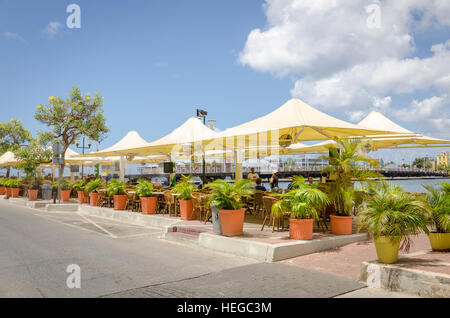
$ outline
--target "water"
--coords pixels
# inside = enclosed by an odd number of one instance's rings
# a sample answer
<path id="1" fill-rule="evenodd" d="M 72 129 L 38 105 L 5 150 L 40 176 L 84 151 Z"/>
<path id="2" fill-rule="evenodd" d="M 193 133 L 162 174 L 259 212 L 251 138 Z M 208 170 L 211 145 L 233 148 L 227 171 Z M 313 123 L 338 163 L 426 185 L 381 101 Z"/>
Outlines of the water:
<path id="1" fill-rule="evenodd" d="M 389 183 L 398 185 L 402 186 L 404 191 L 409 192 L 427 192 L 421 185 L 429 185 L 438 186 L 442 182 L 450 182 L 449 178 L 445 179 L 416 179 L 388 180 Z M 279 182 L 279 185 L 282 189 L 286 189 L 289 183 L 290 182 Z M 263 183 L 267 190 L 270 190 L 270 186 L 269 183 Z M 357 182 L 356 184 L 357 188 L 359 185 Z"/>

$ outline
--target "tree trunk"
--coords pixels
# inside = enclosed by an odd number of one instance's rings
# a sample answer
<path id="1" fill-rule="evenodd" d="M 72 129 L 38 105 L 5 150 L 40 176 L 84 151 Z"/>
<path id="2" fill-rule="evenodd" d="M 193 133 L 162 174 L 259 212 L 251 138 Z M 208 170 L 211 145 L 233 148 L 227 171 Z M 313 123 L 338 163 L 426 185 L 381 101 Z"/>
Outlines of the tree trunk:
<path id="1" fill-rule="evenodd" d="M 6 178 L 9 178 L 10 176 L 10 168 L 8 165 L 7 169 Z"/>

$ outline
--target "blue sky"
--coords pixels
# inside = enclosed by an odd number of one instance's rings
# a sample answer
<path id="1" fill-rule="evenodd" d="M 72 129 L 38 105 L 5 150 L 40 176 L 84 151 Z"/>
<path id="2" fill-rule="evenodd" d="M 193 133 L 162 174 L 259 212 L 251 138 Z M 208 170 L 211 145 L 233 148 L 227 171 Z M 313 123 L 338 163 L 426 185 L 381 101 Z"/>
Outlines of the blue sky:
<path id="1" fill-rule="evenodd" d="M 448 7 L 433 11 L 418 4 L 406 12 L 427 12 L 437 22 L 419 27 L 423 14 L 409 21 L 401 20 L 406 10 L 387 7 L 394 2 L 388 0 L 381 14 L 383 25 L 379 35 L 351 29 L 345 22 L 346 15 L 355 11 L 365 20 L 364 4 L 372 2 L 358 0 L 360 7 L 343 2 L 337 12 L 343 20 L 317 26 L 313 25 L 331 6 L 317 7 L 318 2 L 273 0 L 267 2 L 254 0 L 200 1 L 167 0 L 137 1 L 76 1 L 46 0 L 40 1 L 0 0 L 0 88 L 1 122 L 17 117 L 33 132 L 44 128 L 32 117 L 37 105 L 46 103 L 49 96 L 66 96 L 73 86 L 79 85 L 84 93 L 100 92 L 105 98 L 104 108 L 110 133 L 99 149 L 115 144 L 128 130 L 137 130 L 148 142 L 163 136 L 194 115 L 197 107 L 207 109 L 209 119 L 215 119 L 220 129 L 228 128 L 266 114 L 295 96 L 340 119 L 357 121 L 373 109 L 381 111 L 393 120 L 409 129 L 448 139 L 449 106 L 445 71 L 422 80 L 436 83 L 422 90 L 419 82 L 402 88 L 397 77 L 388 82 L 389 87 L 352 80 L 368 69 L 372 74 L 384 69 L 381 64 L 388 58 L 396 66 L 415 58 L 422 62 L 429 58 L 431 66 L 447 60 L 447 47 L 438 55 L 429 51 L 433 45 L 445 43 L 449 38 L 449 23 L 441 15 Z M 66 8 L 71 2 L 81 6 L 81 29 L 68 29 Z M 346 46 L 349 32 L 362 37 L 367 53 L 353 56 L 354 48 Z M 342 85 L 337 94 L 328 96 L 313 94 L 323 87 L 328 88 L 330 81 Z M 341 51 L 323 53 L 319 49 L 337 39 L 344 45 Z M 399 25 L 391 44 L 389 26 L 390 20 Z M 413 117 L 421 116 L 423 107 L 430 108 L 421 121 L 404 117 L 409 113 Z M 298 50 L 308 43 L 308 35 L 315 45 L 312 50 Z M 395 46 L 409 34 L 413 40 Z M 426 154 L 437 154 L 441 149 L 431 149 Z M 440 111 L 440 118 L 429 114 Z M 385 156 L 399 160 L 389 152 Z M 50 24 L 55 32 L 48 32 Z M 327 31 L 327 24 L 334 28 Z M 316 7 L 311 11 L 308 5 Z M 326 92 L 333 92 L 334 86 Z"/>

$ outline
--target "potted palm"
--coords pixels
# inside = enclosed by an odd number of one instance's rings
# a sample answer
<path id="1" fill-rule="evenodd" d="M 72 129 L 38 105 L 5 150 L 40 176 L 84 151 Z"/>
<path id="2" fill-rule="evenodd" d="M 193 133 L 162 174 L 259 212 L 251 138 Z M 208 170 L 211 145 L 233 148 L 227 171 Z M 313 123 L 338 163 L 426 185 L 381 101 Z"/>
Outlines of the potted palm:
<path id="1" fill-rule="evenodd" d="M 141 202 L 142 212 L 144 214 L 154 214 L 156 210 L 157 201 L 157 197 L 153 196 L 152 195 L 152 194 L 154 190 L 154 185 L 153 183 L 143 179 L 139 179 L 136 188 L 136 193 L 140 198 Z"/>
<path id="2" fill-rule="evenodd" d="M 114 196 L 114 209 L 117 210 L 125 210 L 126 208 L 127 201 L 126 188 L 125 183 L 117 179 L 111 179 L 108 183 L 106 188 L 108 196 Z"/>
<path id="3" fill-rule="evenodd" d="M 103 182 L 99 179 L 94 179 L 96 180 L 92 180 L 86 185 L 86 189 L 89 193 L 90 201 L 90 205 L 93 206 L 97 206 L 98 198 L 98 190 L 103 187 Z"/>
<path id="4" fill-rule="evenodd" d="M 38 196 L 39 189 L 40 183 L 38 179 L 36 177 L 28 190 L 29 201 L 36 201 Z"/>
<path id="5" fill-rule="evenodd" d="M 233 184 L 220 179 L 218 179 L 213 182 L 205 186 L 205 188 L 211 188 L 212 192 L 209 198 L 209 205 L 214 209 L 215 207 L 219 211 L 219 215 L 222 228 L 222 235 L 227 236 L 238 236 L 243 234 L 243 228 L 245 212 L 245 208 L 243 208 L 242 198 L 249 198 L 254 193 L 254 189 L 250 180 L 246 179 L 240 180 Z"/>
<path id="6" fill-rule="evenodd" d="M 5 183 L 8 180 L 5 178 L 1 178 L 0 181 L 0 195 L 5 195 L 6 190 Z"/>
<path id="7" fill-rule="evenodd" d="M 86 184 L 86 181 L 84 180 L 79 180 L 79 181 L 74 183 L 73 185 L 73 189 L 77 192 L 78 203 L 80 204 L 84 203 L 84 192 Z"/>
<path id="8" fill-rule="evenodd" d="M 19 196 L 19 195 L 21 184 L 20 180 L 16 179 L 9 179 L 9 181 L 7 181 L 7 186 L 10 190 L 10 196 L 14 198 L 20 197 Z"/>
<path id="9" fill-rule="evenodd" d="M 427 200 L 430 210 L 430 217 L 429 219 L 435 231 L 429 233 L 430 246 L 431 245 L 433 251 L 450 251 L 450 183 L 441 182 L 440 188 L 424 185 L 424 187 L 427 191 Z"/>
<path id="10" fill-rule="evenodd" d="M 311 240 L 313 236 L 313 222 L 319 218 L 319 210 L 325 205 L 329 203 L 329 198 L 325 193 L 318 189 L 319 183 L 307 184 L 302 176 L 293 176 L 294 180 L 292 184 L 294 189 L 284 194 L 276 194 L 281 198 L 272 205 L 272 216 L 279 217 L 286 213 L 290 215 L 289 223 L 290 221 L 290 239 L 301 240 Z"/>
<path id="11" fill-rule="evenodd" d="M 335 139 L 340 146 L 340 150 L 333 147 L 329 148 L 329 156 L 323 156 L 319 158 L 328 161 L 329 166 L 322 170 L 327 173 L 331 182 L 326 184 L 327 189 L 325 190 L 334 206 L 335 215 L 330 215 L 331 225 L 331 232 L 336 235 L 347 235 L 352 234 L 353 217 L 352 213 L 355 203 L 355 193 L 354 184 L 356 180 L 362 183 L 373 183 L 372 178 L 380 179 L 381 175 L 371 170 L 362 170 L 359 163 L 363 162 L 372 167 L 377 167 L 379 163 L 368 157 L 363 154 L 369 144 L 360 140 L 355 140 Z"/>
<path id="12" fill-rule="evenodd" d="M 191 198 L 191 194 L 196 191 L 195 185 L 192 181 L 193 175 L 185 176 L 183 175 L 180 182 L 176 184 L 173 190 L 175 193 L 179 194 L 180 212 L 182 220 L 190 220 L 196 217 L 193 208 L 193 203 Z"/>
<path id="13" fill-rule="evenodd" d="M 398 260 L 399 249 L 408 252 L 411 244 L 410 236 L 419 234 L 422 230 L 428 233 L 426 226 L 427 222 L 428 209 L 425 201 L 420 199 L 416 195 L 404 192 L 400 187 L 382 183 L 370 186 L 370 195 L 366 196 L 365 205 L 358 213 L 360 224 L 358 230 L 365 229 L 373 236 L 379 262 L 387 264 L 394 263 Z"/>
<path id="14" fill-rule="evenodd" d="M 66 179 L 61 179 L 60 184 L 61 200 L 64 202 L 66 202 L 70 200 L 70 198 L 72 187 L 71 183 Z"/>
<path id="15" fill-rule="evenodd" d="M 11 189 L 9 185 L 9 181 L 12 179 L 9 178 L 5 178 L 3 182 L 3 183 L 5 187 L 5 195 L 7 200 L 10 196 L 11 198 Z"/>

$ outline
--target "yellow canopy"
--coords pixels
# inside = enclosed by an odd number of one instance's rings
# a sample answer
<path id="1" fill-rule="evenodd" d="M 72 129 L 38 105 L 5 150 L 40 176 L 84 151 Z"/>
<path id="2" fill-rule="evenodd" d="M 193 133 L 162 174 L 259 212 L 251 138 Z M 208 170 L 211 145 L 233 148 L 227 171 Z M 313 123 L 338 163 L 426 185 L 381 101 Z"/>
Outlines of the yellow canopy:
<path id="1" fill-rule="evenodd" d="M 100 151 L 88 153 L 83 156 L 90 157 L 96 157 L 117 156 L 121 156 L 134 155 L 134 152 L 128 152 L 127 149 L 137 148 L 144 146 L 149 143 L 143 139 L 136 131 L 130 131 L 118 142 L 112 146 Z"/>
<path id="2" fill-rule="evenodd" d="M 398 125 L 380 113 L 375 111 L 374 111 L 357 124 L 370 128 L 378 127 L 383 130 L 390 130 L 403 134 L 398 136 L 382 136 L 379 138 L 369 139 L 373 136 L 368 136 L 366 140 L 370 143 L 374 151 L 381 148 L 404 148 L 437 147 L 450 147 L 450 141 L 416 134 Z M 290 154 L 295 154 L 328 151 L 328 148 L 332 146 L 337 147 L 337 143 L 333 141 L 329 140 L 327 141 L 308 146 L 294 144 L 287 148 L 287 152 Z"/>
<path id="3" fill-rule="evenodd" d="M 6 151 L 1 157 L 0 155 L 0 166 L 4 167 L 11 166 L 15 166 L 19 164 L 20 163 L 15 157 L 14 153 L 10 151 Z"/>
<path id="4" fill-rule="evenodd" d="M 262 117 L 216 134 L 218 135 L 210 145 L 221 144 L 224 148 L 228 149 L 230 144 L 238 148 L 251 146 L 282 145 L 288 145 L 292 142 L 316 140 L 325 140 L 337 137 L 347 137 L 375 135 L 398 134 L 397 132 L 389 130 L 381 130 L 377 128 L 369 128 L 349 123 L 338 119 L 321 112 L 310 106 L 297 98 L 293 98 L 274 111 Z"/>
<path id="5" fill-rule="evenodd" d="M 191 117 L 180 126 L 167 135 L 157 140 L 138 147 L 130 146 L 117 152 L 122 154 L 157 155 L 166 155 L 170 154 L 177 155 L 190 155 L 198 151 L 196 144 L 200 143 L 201 145 L 203 139 L 210 139 L 216 136 L 217 133 L 204 125 L 198 118 Z"/>

